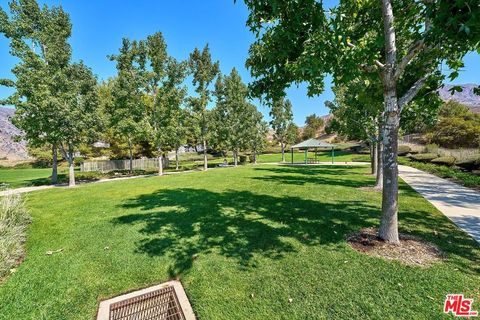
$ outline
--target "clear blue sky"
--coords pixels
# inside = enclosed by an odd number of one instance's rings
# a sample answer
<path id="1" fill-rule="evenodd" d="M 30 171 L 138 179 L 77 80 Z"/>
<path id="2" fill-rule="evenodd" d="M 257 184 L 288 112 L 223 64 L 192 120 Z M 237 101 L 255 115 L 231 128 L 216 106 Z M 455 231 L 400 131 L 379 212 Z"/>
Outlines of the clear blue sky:
<path id="1" fill-rule="evenodd" d="M 73 48 L 74 60 L 82 60 L 91 67 L 100 80 L 116 75 L 115 64 L 107 59 L 107 55 L 118 52 L 122 38 L 141 39 L 157 31 L 161 31 L 167 41 L 169 53 L 179 59 L 187 59 L 190 52 L 196 47 L 202 47 L 209 42 L 213 58 L 220 60 L 222 72 L 227 74 L 234 67 L 238 69 L 245 82 L 249 82 L 251 78 L 245 64 L 249 46 L 255 40 L 245 24 L 248 12 L 241 0 L 234 4 L 233 0 L 220 0 L 196 1 L 192 0 L 166 1 L 127 0 L 115 1 L 110 0 L 94 1 L 62 0 L 38 1 L 50 5 L 61 5 L 70 15 L 73 26 L 73 33 L 70 42 Z M 297 124 L 302 125 L 307 115 L 314 113 L 321 115 L 327 114 L 328 110 L 324 105 L 324 101 L 334 99 L 328 82 L 326 91 L 319 97 L 307 98 L 305 85 L 287 90 L 288 98 L 292 101 L 295 120 Z M 480 56 L 476 54 L 469 54 L 466 59 L 466 69 L 454 83 L 480 83 Z M 16 60 L 9 55 L 8 41 L 0 36 L 0 78 L 11 77 L 10 71 Z M 6 97 L 10 91 L 0 86 L 0 98 Z M 268 111 L 266 107 L 258 107 L 268 119 Z M 0 6 L 7 8 L 7 0 L 0 0 Z M 336 0 L 325 1 L 330 4 Z"/>

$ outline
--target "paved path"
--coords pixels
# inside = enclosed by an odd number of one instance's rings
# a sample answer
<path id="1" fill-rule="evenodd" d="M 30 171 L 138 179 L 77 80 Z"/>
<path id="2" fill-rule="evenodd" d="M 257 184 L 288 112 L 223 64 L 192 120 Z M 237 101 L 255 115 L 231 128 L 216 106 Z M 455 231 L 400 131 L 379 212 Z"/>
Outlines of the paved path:
<path id="1" fill-rule="evenodd" d="M 457 225 L 469 234 L 480 243 L 480 193 L 474 190 L 459 185 L 450 181 L 408 166 L 399 166 L 399 174 L 401 178 L 431 203 Z"/>

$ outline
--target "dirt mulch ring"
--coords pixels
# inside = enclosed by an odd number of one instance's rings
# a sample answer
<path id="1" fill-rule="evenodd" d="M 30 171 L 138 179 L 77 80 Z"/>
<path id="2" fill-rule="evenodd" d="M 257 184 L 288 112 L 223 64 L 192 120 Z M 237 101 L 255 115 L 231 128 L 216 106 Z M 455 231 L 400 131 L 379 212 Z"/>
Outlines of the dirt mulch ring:
<path id="1" fill-rule="evenodd" d="M 406 234 L 400 234 L 400 244 L 388 244 L 378 237 L 378 230 L 374 228 L 366 228 L 349 236 L 347 240 L 353 249 L 366 254 L 391 260 L 396 260 L 408 265 L 413 266 L 427 267 L 443 259 L 443 254 L 435 245 L 426 242 L 417 237 Z"/>

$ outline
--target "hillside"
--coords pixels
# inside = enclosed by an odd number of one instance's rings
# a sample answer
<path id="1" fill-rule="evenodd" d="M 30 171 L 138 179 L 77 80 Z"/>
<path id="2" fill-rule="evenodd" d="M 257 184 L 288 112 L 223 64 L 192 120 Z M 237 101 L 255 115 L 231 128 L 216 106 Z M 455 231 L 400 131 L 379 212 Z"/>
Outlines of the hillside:
<path id="1" fill-rule="evenodd" d="M 480 113 L 480 95 L 476 95 L 473 89 L 479 86 L 476 84 L 464 84 L 459 86 L 463 87 L 463 92 L 456 92 L 452 95 L 449 90 L 455 85 L 444 85 L 444 87 L 439 90 L 439 95 L 442 100 L 446 101 L 453 100 L 465 105 L 469 107 L 471 111 L 476 113 Z"/>
<path id="2" fill-rule="evenodd" d="M 14 109 L 0 107 L 0 159 L 5 158 L 9 160 L 24 160 L 28 159 L 28 155 L 25 141 L 18 142 L 14 141 L 14 137 L 19 136 L 23 133 L 13 125 L 9 119 L 14 113 Z"/>

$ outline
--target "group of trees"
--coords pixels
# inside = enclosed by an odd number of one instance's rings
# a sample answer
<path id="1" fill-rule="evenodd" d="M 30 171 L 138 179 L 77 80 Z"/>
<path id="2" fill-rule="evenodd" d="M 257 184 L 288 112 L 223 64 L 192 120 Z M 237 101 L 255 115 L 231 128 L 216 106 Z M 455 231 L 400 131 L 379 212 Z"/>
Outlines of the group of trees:
<path id="1" fill-rule="evenodd" d="M 382 96 L 378 116 L 381 130 L 383 182 L 382 201 L 382 216 L 378 235 L 387 242 L 399 243 L 398 228 L 398 176 L 397 153 L 399 128 L 404 119 L 415 115 L 415 111 L 406 111 L 413 105 L 424 106 L 443 79 L 439 66 L 445 62 L 452 71 L 449 78 L 454 79 L 463 65 L 462 59 L 468 51 L 479 50 L 480 36 L 480 8 L 477 0 L 450 1 L 436 0 L 404 0 L 359 1 L 345 0 L 330 8 L 324 8 L 322 1 L 244 0 L 250 11 L 247 23 L 257 39 L 251 46 L 247 63 L 255 80 L 251 87 L 255 95 L 274 99 L 283 96 L 286 88 L 293 82 L 307 82 L 310 96 L 323 92 L 325 74 L 332 74 L 334 84 L 339 90 L 343 86 L 350 87 L 351 82 L 368 83 Z"/>
<path id="2" fill-rule="evenodd" d="M 16 80 L 2 79 L 0 84 L 14 88 L 14 93 L 1 103 L 16 106 L 13 122 L 25 132 L 25 138 L 32 147 L 51 148 L 53 161 L 52 182 L 57 183 L 57 155 L 58 149 L 69 164 L 69 186 L 75 185 L 74 166 L 74 154 L 98 140 L 111 141 L 113 150 L 127 148 L 131 171 L 134 151 L 140 147 L 144 153 L 157 155 L 159 163 L 159 175 L 163 173 L 165 151 L 176 150 L 176 166 L 178 170 L 178 150 L 182 145 L 202 146 L 204 157 L 204 169 L 207 169 L 207 149 L 215 147 L 223 151 L 233 151 L 236 165 L 239 152 L 249 150 L 255 155 L 264 147 L 268 127 L 261 114 L 248 99 L 248 89 L 235 69 L 227 76 L 221 75 L 218 61 L 212 61 L 208 45 L 201 50 L 196 48 L 190 55 L 188 61 L 179 61 L 169 55 L 163 35 L 158 32 L 140 41 L 124 39 L 118 53 L 110 56 L 110 60 L 116 63 L 117 76 L 99 84 L 91 70 L 82 63 L 72 62 L 71 47 L 68 42 L 72 27 L 68 14 L 60 7 L 39 6 L 35 0 L 9 2 L 9 14 L 0 7 L 0 32 L 10 40 L 11 53 L 20 60 L 12 71 Z M 195 94 L 189 97 L 185 81 L 191 75 Z M 213 96 L 217 99 L 214 108 L 210 108 Z"/>
<path id="3" fill-rule="evenodd" d="M 108 92 L 105 103 L 106 109 L 104 113 L 110 128 L 112 128 L 115 137 L 128 145 L 130 164 L 130 170 L 132 170 L 133 149 L 135 145 L 143 141 L 148 142 L 156 151 L 159 161 L 159 174 L 163 174 L 163 151 L 167 148 L 176 150 L 186 142 L 186 132 L 184 124 L 186 116 L 183 106 L 187 93 L 184 83 L 188 70 L 187 62 L 178 62 L 175 58 L 168 55 L 167 47 L 162 34 L 158 32 L 144 40 L 133 41 L 124 38 L 118 54 L 109 58 L 117 63 L 117 76 L 111 80 L 114 84 L 103 89 Z"/>
<path id="4" fill-rule="evenodd" d="M 165 151 L 172 150 L 176 151 L 176 166 L 178 170 L 178 149 L 182 146 L 188 144 L 202 147 L 204 158 L 204 170 L 208 169 L 207 150 L 212 149 L 233 152 L 235 165 L 237 165 L 239 152 L 248 150 L 255 154 L 263 148 L 267 129 L 262 115 L 248 99 L 248 88 L 234 68 L 229 75 L 221 75 L 219 61 L 213 62 L 208 45 L 201 50 L 196 48 L 190 55 L 188 61 L 178 61 L 167 53 L 167 46 L 161 33 L 159 31 L 145 40 L 135 41 L 124 39 L 119 54 L 111 56 L 111 60 L 117 62 L 118 76 L 112 79 L 113 85 L 105 89 L 110 92 L 111 101 L 106 101 L 107 108 L 104 113 L 116 137 L 120 137 L 128 145 L 130 159 L 133 159 L 133 147 L 142 141 L 154 147 L 159 160 L 159 175 L 163 174 Z M 188 75 L 192 75 L 192 83 L 196 91 L 196 96 L 187 96 L 187 90 L 184 83 Z M 213 97 L 215 97 L 215 107 L 207 108 Z M 214 90 L 211 88 L 215 80 Z"/>

